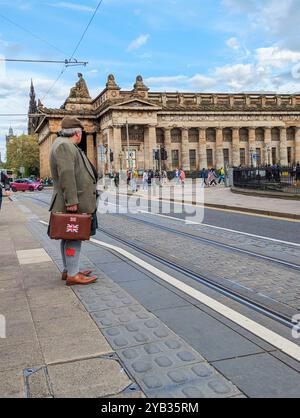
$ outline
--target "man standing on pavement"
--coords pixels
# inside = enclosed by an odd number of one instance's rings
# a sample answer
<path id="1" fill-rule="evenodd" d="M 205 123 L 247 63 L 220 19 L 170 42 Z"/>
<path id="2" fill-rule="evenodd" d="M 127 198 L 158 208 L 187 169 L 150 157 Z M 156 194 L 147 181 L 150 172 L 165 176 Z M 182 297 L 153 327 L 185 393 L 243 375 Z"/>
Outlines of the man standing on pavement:
<path id="1" fill-rule="evenodd" d="M 50 164 L 54 185 L 53 197 L 51 202 L 50 211 L 54 213 L 77 213 L 81 214 L 85 213 L 93 215 L 93 222 L 91 235 L 95 234 L 95 230 L 97 226 L 96 209 L 96 203 L 97 197 L 96 193 L 97 177 L 97 172 L 81 149 L 77 146 L 81 143 L 83 127 L 81 123 L 78 119 L 71 117 L 65 117 L 62 122 L 62 131 L 52 147 L 50 155 Z M 64 271 L 62 277 L 66 282 L 68 286 L 77 285 L 84 285 L 93 283 L 98 279 L 95 277 L 87 277 L 92 271 L 79 272 L 79 263 L 82 241 L 62 241 L 61 243 L 61 253 L 64 266 Z"/>

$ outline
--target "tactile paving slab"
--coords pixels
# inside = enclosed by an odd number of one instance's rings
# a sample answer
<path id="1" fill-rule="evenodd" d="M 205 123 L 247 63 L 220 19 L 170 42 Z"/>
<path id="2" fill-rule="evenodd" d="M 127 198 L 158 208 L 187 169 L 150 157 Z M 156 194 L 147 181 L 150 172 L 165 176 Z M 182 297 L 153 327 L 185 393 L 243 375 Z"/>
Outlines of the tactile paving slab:
<path id="1" fill-rule="evenodd" d="M 128 348 L 117 352 L 124 365 L 132 374 L 141 378 L 153 373 L 159 375 L 162 371 L 177 368 L 196 363 L 200 363 L 205 361 L 203 357 L 179 338 L 172 338 L 170 339 L 156 342 L 132 348 Z"/>
<path id="2" fill-rule="evenodd" d="M 131 297 L 128 293 L 120 289 L 114 289 L 110 290 L 108 289 L 105 291 L 100 291 L 96 294 L 89 295 L 81 294 L 80 297 L 81 300 L 90 313 L 92 312 L 104 310 L 120 308 L 132 305 L 136 305 L 137 301 Z"/>
<path id="3" fill-rule="evenodd" d="M 229 398 L 241 394 L 237 388 L 232 383 L 228 381 L 219 374 L 210 366 L 206 363 L 201 363 L 170 370 L 146 374 L 142 379 L 136 379 L 146 395 L 153 398 Z"/>
<path id="4" fill-rule="evenodd" d="M 158 341 L 162 339 L 171 338 L 176 335 L 168 328 L 167 328 L 158 318 L 151 319 L 132 321 L 126 324 L 121 326 L 103 329 L 102 332 L 109 342 L 114 349 L 118 350 L 122 348 L 132 347 L 145 344 L 152 342 Z"/>
<path id="5" fill-rule="evenodd" d="M 142 306 L 138 305 L 134 305 L 128 307 L 117 309 L 103 311 L 97 312 L 93 312 L 91 315 L 94 320 L 100 329 L 102 329 L 110 327 L 114 327 L 120 325 L 125 324 L 129 322 L 138 320 L 155 319 L 155 316 L 145 310 Z"/>

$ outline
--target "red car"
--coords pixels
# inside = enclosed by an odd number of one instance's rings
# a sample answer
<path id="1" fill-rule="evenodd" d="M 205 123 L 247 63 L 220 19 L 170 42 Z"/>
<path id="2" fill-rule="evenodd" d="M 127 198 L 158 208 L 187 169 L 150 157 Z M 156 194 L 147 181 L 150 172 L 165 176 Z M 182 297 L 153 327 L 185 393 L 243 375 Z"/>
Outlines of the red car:
<path id="1" fill-rule="evenodd" d="M 41 182 L 36 182 L 30 179 L 18 179 L 11 183 L 10 185 L 13 192 L 21 191 L 25 192 L 26 191 L 30 191 L 32 192 L 37 190 L 39 191 L 43 190 L 43 184 L 42 186 Z"/>

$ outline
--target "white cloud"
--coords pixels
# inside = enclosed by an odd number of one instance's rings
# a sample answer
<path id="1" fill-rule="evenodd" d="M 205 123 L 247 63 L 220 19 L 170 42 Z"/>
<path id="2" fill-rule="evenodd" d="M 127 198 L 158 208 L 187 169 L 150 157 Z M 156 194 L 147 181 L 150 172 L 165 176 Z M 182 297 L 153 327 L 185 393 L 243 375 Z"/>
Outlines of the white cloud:
<path id="1" fill-rule="evenodd" d="M 239 50 L 241 47 L 239 41 L 238 42 L 237 38 L 233 37 L 231 38 L 226 41 L 226 45 L 230 48 L 234 50 Z"/>
<path id="2" fill-rule="evenodd" d="M 68 2 L 59 2 L 57 3 L 47 3 L 48 6 L 59 8 L 67 9 L 76 11 L 81 12 L 94 12 L 95 9 L 91 7 L 86 6 L 79 4 Z"/>
<path id="3" fill-rule="evenodd" d="M 273 68 L 280 69 L 284 68 L 290 64 L 295 64 L 300 62 L 300 52 L 293 51 L 285 49 L 282 49 L 277 46 L 273 46 L 268 48 L 261 48 L 257 49 L 257 59 L 258 63 L 262 66 L 269 66 Z"/>
<path id="4" fill-rule="evenodd" d="M 144 34 L 142 35 L 141 35 L 133 41 L 130 44 L 127 49 L 128 52 L 136 50 L 140 48 L 147 43 L 150 37 L 150 35 L 148 34 Z"/>

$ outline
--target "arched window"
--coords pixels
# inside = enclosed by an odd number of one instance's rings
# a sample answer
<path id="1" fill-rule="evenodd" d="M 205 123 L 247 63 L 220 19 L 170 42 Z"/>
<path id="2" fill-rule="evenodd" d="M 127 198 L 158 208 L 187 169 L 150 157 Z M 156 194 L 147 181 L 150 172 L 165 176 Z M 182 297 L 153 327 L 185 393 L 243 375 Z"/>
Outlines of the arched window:
<path id="1" fill-rule="evenodd" d="M 190 129 L 189 130 L 189 142 L 196 143 L 199 141 L 199 133 L 198 129 L 194 128 Z"/>
<path id="2" fill-rule="evenodd" d="M 224 128 L 226 129 L 223 129 L 223 141 L 226 142 L 232 142 L 232 129 L 228 128 Z"/>
<path id="3" fill-rule="evenodd" d="M 293 127 L 291 127 L 287 129 L 287 140 L 290 141 L 294 141 L 295 139 L 295 128 Z"/>
<path id="4" fill-rule="evenodd" d="M 239 134 L 240 132 L 240 142 L 248 142 L 249 138 L 249 132 L 247 128 L 241 128 Z"/>
<path id="5" fill-rule="evenodd" d="M 206 130 L 206 138 L 207 142 L 216 142 L 216 130 L 214 128 L 210 128 Z"/>
<path id="6" fill-rule="evenodd" d="M 264 142 L 265 134 L 264 129 L 262 128 L 257 128 L 256 131 L 256 141 L 259 142 Z"/>
<path id="7" fill-rule="evenodd" d="M 277 142 L 275 141 L 280 141 L 280 129 L 278 128 L 272 128 L 271 134 L 272 140 L 272 141 Z"/>
<path id="8" fill-rule="evenodd" d="M 172 129 L 171 133 L 172 143 L 181 143 L 182 138 L 182 134 L 180 129 L 176 128 L 175 128 L 173 129 Z"/>

